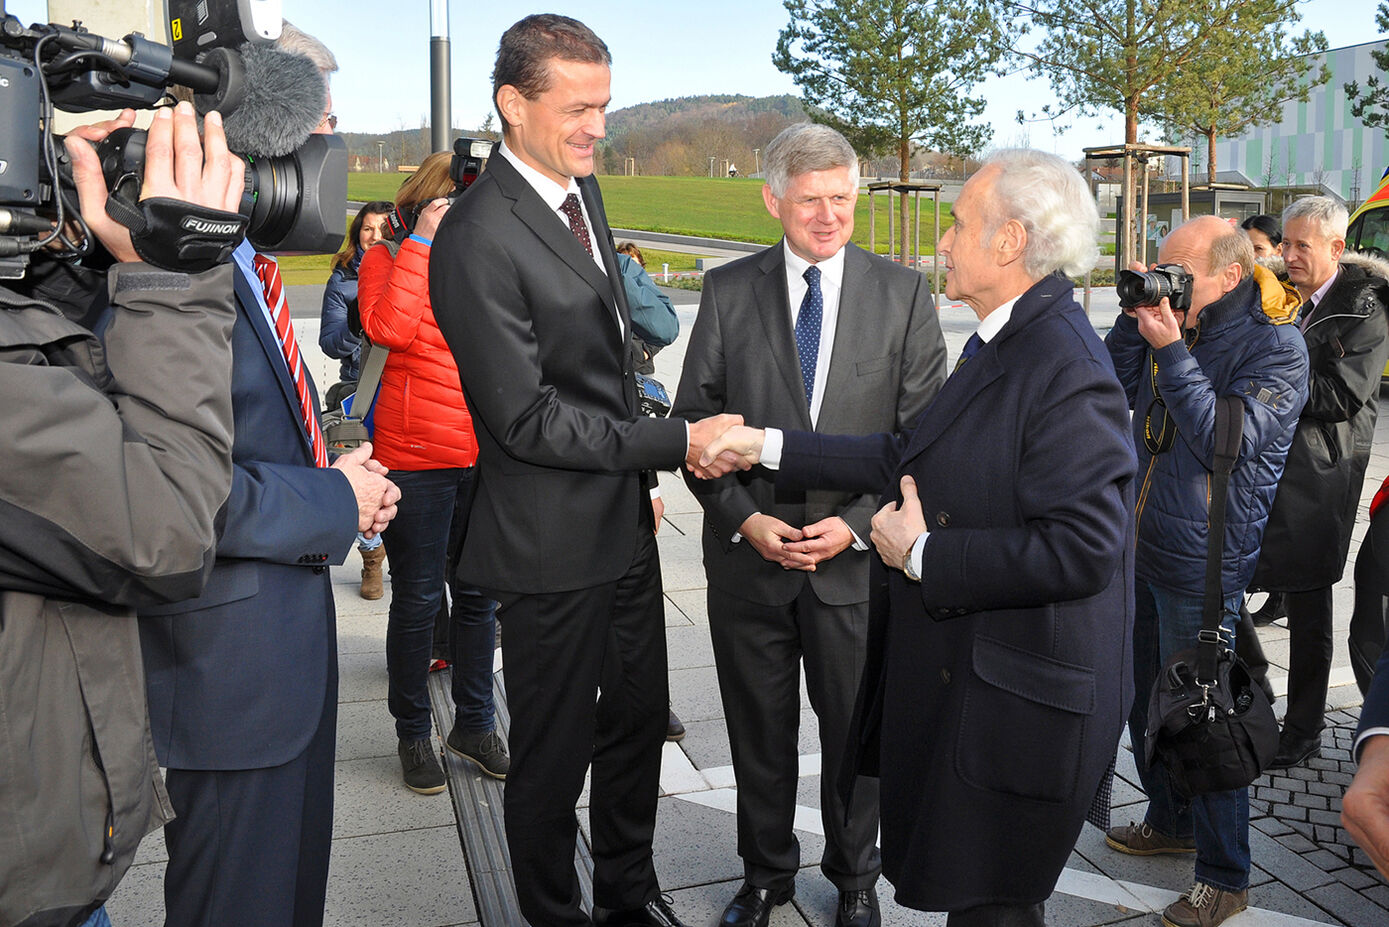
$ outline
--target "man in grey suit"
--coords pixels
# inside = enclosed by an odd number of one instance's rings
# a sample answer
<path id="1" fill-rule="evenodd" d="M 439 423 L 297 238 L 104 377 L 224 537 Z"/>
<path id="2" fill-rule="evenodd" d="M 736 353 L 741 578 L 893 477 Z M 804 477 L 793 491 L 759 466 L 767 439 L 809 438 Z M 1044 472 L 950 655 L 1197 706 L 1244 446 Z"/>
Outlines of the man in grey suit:
<path id="1" fill-rule="evenodd" d="M 772 907 L 791 899 L 800 858 L 793 826 L 798 777 L 799 665 L 804 657 L 807 687 L 818 719 L 822 756 L 821 810 L 827 839 L 821 869 L 841 893 L 836 927 L 870 927 L 880 922 L 874 886 L 880 873 L 876 782 L 860 782 L 847 816 L 835 785 L 865 656 L 869 592 L 867 540 L 877 497 L 845 492 L 777 492 L 770 472 L 761 469 L 716 481 L 688 480 L 705 510 L 704 559 L 708 580 L 708 613 L 738 786 L 738 845 L 746 880 L 722 915 L 724 927 L 765 927 Z M 771 248 L 711 272 L 705 279 L 699 312 L 688 347 L 674 414 L 692 421 L 726 411 L 782 428 L 856 434 L 906 431 L 936 393 L 945 377 L 946 348 L 926 277 L 850 245 L 858 186 L 857 156 L 843 136 L 826 126 L 799 123 L 784 130 L 767 148 L 765 203 L 784 228 L 784 241 Z"/>

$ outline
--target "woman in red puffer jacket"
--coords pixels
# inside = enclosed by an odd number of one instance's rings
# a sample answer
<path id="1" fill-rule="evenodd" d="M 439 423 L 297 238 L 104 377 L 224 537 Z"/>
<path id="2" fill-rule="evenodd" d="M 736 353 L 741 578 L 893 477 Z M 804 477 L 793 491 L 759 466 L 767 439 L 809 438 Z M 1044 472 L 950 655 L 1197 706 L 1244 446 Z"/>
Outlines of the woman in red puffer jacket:
<path id="1" fill-rule="evenodd" d="M 427 683 L 434 620 L 447 584 L 452 594 L 450 634 L 455 722 L 446 742 L 452 751 L 477 763 L 488 774 L 503 780 L 510 765 L 507 752 L 495 730 L 492 673 L 495 638 L 495 604 L 476 590 L 459 585 L 448 565 L 450 552 L 459 550 L 474 492 L 477 445 L 455 362 L 438 327 L 429 301 L 428 266 L 433 234 L 448 207 L 450 153 L 432 154 L 397 193 L 396 215 L 413 229 L 396 250 L 385 242 L 369 248 L 359 267 L 358 302 L 364 331 L 371 342 L 389 350 L 374 411 L 373 447 L 402 493 L 398 513 L 384 536 L 392 588 L 387 634 L 388 706 L 395 719 L 405 785 L 418 793 L 433 794 L 445 789 L 445 778 L 430 740 L 431 718 Z"/>

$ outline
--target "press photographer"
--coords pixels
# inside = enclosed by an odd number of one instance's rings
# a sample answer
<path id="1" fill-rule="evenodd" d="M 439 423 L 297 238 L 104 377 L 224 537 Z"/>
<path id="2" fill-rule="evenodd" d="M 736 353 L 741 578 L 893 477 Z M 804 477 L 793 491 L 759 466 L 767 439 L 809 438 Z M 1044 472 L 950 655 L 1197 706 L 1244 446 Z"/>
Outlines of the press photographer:
<path id="1" fill-rule="evenodd" d="M 52 305 L 0 285 L 0 425 L 7 464 L 0 472 L 0 816 L 0 923 L 39 927 L 80 923 L 108 897 L 130 864 L 141 837 L 173 816 L 155 759 L 147 717 L 134 607 L 196 596 L 211 572 L 217 527 L 232 481 L 231 333 L 234 317 L 230 268 L 224 263 L 194 275 L 138 262 L 129 231 L 105 215 L 107 191 L 91 145 L 134 119 L 128 110 L 118 120 L 73 131 L 67 143 L 82 219 L 118 262 L 106 278 L 111 308 L 103 343 Z M 227 150 L 218 115 L 206 118 L 206 142 L 201 146 L 191 108 L 176 115 L 164 109 L 151 128 L 140 203 L 162 199 L 225 218 L 235 216 L 244 168 Z"/>
<path id="2" fill-rule="evenodd" d="M 1134 758 L 1149 804 L 1145 821 L 1111 829 L 1106 838 L 1110 847 L 1131 855 L 1196 854 L 1194 886 L 1164 911 L 1164 923 L 1184 927 L 1213 927 L 1247 906 L 1250 861 L 1247 788 L 1184 797 L 1164 766 L 1144 754 L 1151 690 L 1175 654 L 1197 646 L 1208 587 L 1218 587 L 1220 602 L 1208 604 L 1231 641 L 1241 596 L 1253 572 L 1260 541 L 1300 411 L 1307 397 L 1307 354 L 1293 326 L 1274 324 L 1273 318 L 1286 320 L 1297 298 L 1256 262 L 1248 238 L 1222 220 L 1208 215 L 1182 224 L 1161 244 L 1159 265 L 1123 273 L 1119 288 L 1123 310 L 1105 341 L 1132 409 L 1140 479 L 1135 567 L 1134 701 L 1128 722 Z M 1237 397 L 1239 443 L 1223 511 L 1214 508 L 1222 495 L 1211 490 L 1217 454 L 1221 399 Z M 1207 574 L 1208 545 L 1219 544 L 1219 569 Z M 1225 529 L 1213 538 L 1208 526 L 1223 515 Z"/>

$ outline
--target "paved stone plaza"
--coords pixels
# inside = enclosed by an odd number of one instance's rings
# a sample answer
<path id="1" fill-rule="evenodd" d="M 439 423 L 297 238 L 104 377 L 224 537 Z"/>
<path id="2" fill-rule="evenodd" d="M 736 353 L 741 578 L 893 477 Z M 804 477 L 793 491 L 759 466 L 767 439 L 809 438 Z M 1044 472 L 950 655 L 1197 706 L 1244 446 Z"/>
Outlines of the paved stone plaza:
<path id="1" fill-rule="evenodd" d="M 506 906 L 505 853 L 486 833 L 499 833 L 501 811 L 497 787 L 451 756 L 449 793 L 420 797 L 401 785 L 393 722 L 386 708 L 385 631 L 388 598 L 368 603 L 356 595 L 359 562 L 356 553 L 334 570 L 341 672 L 334 842 L 326 923 L 335 927 L 445 927 L 451 925 L 522 923 Z M 734 829 L 735 786 L 709 636 L 699 538 L 701 510 L 676 476 L 665 473 L 661 480 L 668 508 L 660 534 L 673 707 L 689 729 L 682 743 L 666 745 L 655 853 L 657 871 L 680 916 L 693 927 L 710 926 L 742 880 Z M 1316 923 L 1370 927 L 1389 924 L 1389 888 L 1339 826 L 1340 795 L 1354 770 L 1348 752 L 1360 701 L 1344 653 L 1351 598 L 1348 572 L 1336 592 L 1337 650 L 1322 758 L 1257 782 L 1252 795 L 1254 874 L 1250 910 L 1226 922 L 1231 927 L 1292 927 Z M 1087 824 L 1046 912 L 1051 926 L 1159 923 L 1157 913 L 1192 882 L 1192 857 L 1129 857 L 1108 849 L 1099 830 Z M 804 865 L 794 903 L 774 910 L 772 927 L 829 927 L 833 922 L 836 891 L 820 874 L 819 748 L 811 712 L 803 696 L 798 832 Z M 150 927 L 163 923 L 160 882 L 165 854 L 157 833 L 146 840 L 136 864 L 108 906 L 115 927 Z M 320 287 L 291 287 L 297 333 L 320 387 L 336 381 L 336 361 L 329 363 L 316 348 Z M 1114 823 L 1141 819 L 1144 805 L 1127 748 L 1120 746 L 1114 802 Z M 1282 622 L 1261 631 L 1279 694 L 1286 686 L 1287 631 Z M 943 925 L 945 918 L 895 907 L 891 885 L 880 882 L 884 924 Z M 952 359 L 976 324 L 968 309 L 945 306 L 941 315 Z M 1367 479 L 1364 504 L 1389 470 L 1389 416 L 1383 416 Z M 685 337 L 657 357 L 658 375 L 672 390 L 678 381 Z M 697 294 L 673 290 L 685 334 L 693 322 Z M 1101 328 L 1113 320 L 1113 295 L 1098 295 L 1091 319 Z M 469 833 L 467 858 L 459 821 Z M 436 704 L 436 717 L 450 710 Z"/>

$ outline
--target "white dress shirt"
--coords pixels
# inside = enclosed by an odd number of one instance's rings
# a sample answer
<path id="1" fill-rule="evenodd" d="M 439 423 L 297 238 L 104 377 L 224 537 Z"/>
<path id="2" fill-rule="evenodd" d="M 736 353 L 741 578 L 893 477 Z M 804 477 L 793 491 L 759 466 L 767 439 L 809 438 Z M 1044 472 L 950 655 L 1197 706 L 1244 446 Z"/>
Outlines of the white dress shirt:
<path id="1" fill-rule="evenodd" d="M 833 348 L 844 273 L 845 251 L 842 247 L 836 254 L 815 265 L 821 270 L 820 284 L 823 300 L 822 317 L 810 411 L 812 427 L 818 420 Z M 802 302 L 808 290 L 804 275 L 810 263 L 794 253 L 783 239 L 783 247 L 792 329 L 794 331 Z"/>

